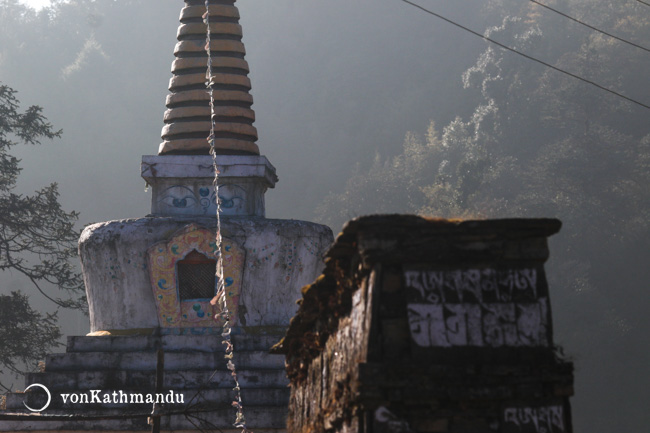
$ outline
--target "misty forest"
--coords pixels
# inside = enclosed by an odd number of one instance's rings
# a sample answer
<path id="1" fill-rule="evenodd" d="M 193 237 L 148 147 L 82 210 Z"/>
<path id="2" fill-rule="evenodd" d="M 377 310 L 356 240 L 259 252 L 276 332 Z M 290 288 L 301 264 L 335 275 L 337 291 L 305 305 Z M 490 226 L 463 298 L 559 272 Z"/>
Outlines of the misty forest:
<path id="1" fill-rule="evenodd" d="M 551 239 L 551 257 L 547 265 L 555 325 L 555 339 L 576 366 L 576 395 L 572 398 L 574 426 L 577 433 L 642 432 L 650 422 L 650 298 L 646 292 L 650 269 L 650 109 L 498 47 L 399 0 L 280 0 L 268 1 L 240 0 L 237 4 L 241 13 L 261 150 L 276 168 L 281 182 L 267 196 L 267 217 L 302 219 L 328 224 L 336 234 L 346 220 L 369 213 L 415 213 L 449 218 L 556 217 L 563 221 L 562 231 Z M 1 198 L 50 195 L 30 224 L 63 228 L 77 219 L 74 234 L 92 222 L 145 216 L 151 199 L 139 174 L 141 155 L 157 154 L 181 0 L 54 0 L 51 7 L 37 12 L 16 0 L 0 1 L 0 84 L 16 91 L 10 95 L 22 111 L 37 104 L 41 130 L 2 130 L 19 137 L 12 146 L 3 144 Z M 421 5 L 512 48 L 641 103 L 650 106 L 650 5 L 636 0 L 547 0 L 544 4 L 638 46 L 626 44 L 526 0 L 420 0 Z M 30 312 L 43 331 L 33 337 L 38 345 L 53 343 L 59 335 L 84 335 L 89 327 L 77 300 L 81 292 L 75 269 L 57 268 L 65 279 L 35 277 L 46 299 L 24 273 L 2 261 L 0 330 L 11 331 L 6 319 L 15 308 Z M 0 370 L 33 369 L 37 361 L 26 356 L 27 365 L 6 363 L 0 355 Z M 38 250 L 15 256 L 38 268 Z M 48 259 L 76 264 L 78 259 L 63 252 Z M 68 231 L 62 231 L 63 245 L 75 245 Z M 19 387 L 22 381 L 10 377 L 2 382 Z M 3 208 L 1 221 L 16 219 Z M 48 219 L 46 206 L 53 206 L 57 214 Z M 2 120 L 10 111 L 3 97 Z"/>

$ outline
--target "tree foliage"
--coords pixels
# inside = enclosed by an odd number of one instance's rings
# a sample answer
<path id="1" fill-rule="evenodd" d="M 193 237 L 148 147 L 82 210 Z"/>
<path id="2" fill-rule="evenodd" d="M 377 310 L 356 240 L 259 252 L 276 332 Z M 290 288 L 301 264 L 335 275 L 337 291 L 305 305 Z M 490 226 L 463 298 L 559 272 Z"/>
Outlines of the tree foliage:
<path id="1" fill-rule="evenodd" d="M 43 115 L 41 107 L 31 106 L 24 111 L 20 111 L 16 91 L 5 85 L 0 85 L 0 271 L 19 273 L 30 281 L 34 287 L 59 307 L 86 309 L 82 277 L 70 260 L 76 256 L 76 245 L 79 234 L 75 227 L 78 213 L 64 211 L 58 201 L 59 195 L 56 183 L 36 191 L 31 195 L 16 194 L 14 190 L 21 170 L 18 159 L 10 154 L 10 149 L 19 144 L 40 144 L 41 139 L 52 139 L 60 136 L 61 132 L 54 129 Z M 0 296 L 0 365 L 12 372 L 18 372 L 20 363 L 34 362 L 55 344 L 59 334 L 55 315 L 40 315 L 30 307 L 26 296 L 16 292 Z M 48 294 L 53 285 L 65 293 L 64 298 Z"/>
<path id="2" fill-rule="evenodd" d="M 23 372 L 23 366 L 45 357 L 49 349 L 55 347 L 61 335 L 57 322 L 56 314 L 42 314 L 33 310 L 29 304 L 27 295 L 12 291 L 10 295 L 0 295 L 0 348 L 0 373 L 8 372 L 18 374 Z M 8 387 L 0 384 L 0 386 L 10 391 Z"/>
<path id="3" fill-rule="evenodd" d="M 69 308 L 83 308 L 85 301 L 77 296 L 83 292 L 83 283 L 80 275 L 69 259 L 76 256 L 76 243 L 78 239 L 78 233 L 74 225 L 79 215 L 75 212 L 67 212 L 62 209 L 58 199 L 59 195 L 57 185 L 53 183 L 37 191 L 32 196 L 13 193 L 20 170 L 19 160 L 9 154 L 9 150 L 18 143 L 39 144 L 43 138 L 52 139 L 61 135 L 61 131 L 55 131 L 42 114 L 42 107 L 32 106 L 23 112 L 19 112 L 19 102 L 15 96 L 16 91 L 5 85 L 0 85 L 0 166 L 2 170 L 0 176 L 0 258 L 0 271 L 10 270 L 17 271 L 29 279 L 42 292 L 40 283 L 47 282 L 73 295 L 75 299 L 51 299 L 59 306 Z"/>
<path id="4" fill-rule="evenodd" d="M 445 217 L 558 217 L 565 223 L 562 233 L 552 239 L 552 254 L 548 267 L 559 339 L 577 359 L 576 431 L 641 431 L 650 420 L 644 407 L 650 404 L 645 391 L 650 384 L 647 369 L 650 359 L 645 341 L 650 328 L 647 312 L 650 306 L 646 288 L 650 273 L 646 264 L 650 261 L 650 137 L 649 112 L 574 79 L 537 65 L 490 45 L 462 77 L 465 86 L 479 90 L 474 113 L 467 119 L 457 118 L 438 133 L 433 127 L 421 138 L 409 132 L 401 154 L 388 158 L 377 157 L 370 168 L 353 173 L 342 193 L 329 194 L 317 214 L 336 227 L 346 217 L 378 212 L 416 212 Z M 536 8 L 530 2 L 490 1 L 488 14 L 506 17 L 486 31 L 491 38 L 639 100 L 650 102 L 646 71 L 650 69 L 650 55 L 567 22 L 557 23 L 558 17 Z M 639 43 L 650 44 L 650 12 L 631 1 L 600 4 L 583 0 L 553 3 L 571 15 Z"/>

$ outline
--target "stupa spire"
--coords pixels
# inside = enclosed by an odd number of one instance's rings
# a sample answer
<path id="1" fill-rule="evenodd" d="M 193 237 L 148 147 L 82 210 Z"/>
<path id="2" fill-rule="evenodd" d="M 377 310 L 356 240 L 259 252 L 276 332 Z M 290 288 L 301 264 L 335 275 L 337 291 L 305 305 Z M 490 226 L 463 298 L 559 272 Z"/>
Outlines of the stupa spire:
<path id="1" fill-rule="evenodd" d="M 207 154 L 210 148 L 207 138 L 210 132 L 211 112 L 209 104 L 210 96 L 206 87 L 207 56 L 206 47 L 207 27 L 203 20 L 206 9 L 204 0 L 186 0 L 180 15 L 180 24 L 177 34 L 178 41 L 174 50 L 175 59 L 172 65 L 173 76 L 170 81 L 169 89 L 171 93 L 167 96 L 162 137 L 159 154 Z M 242 29 L 239 23 L 239 11 L 234 4 L 236 0 L 209 0 L 212 70 L 211 78 L 215 107 L 213 119 L 215 123 L 215 149 L 218 154 L 245 154 L 260 155 L 257 144 L 257 130 L 253 125 L 255 114 L 251 107 L 253 100 L 250 94 L 251 84 L 248 76 L 249 68 L 245 58 L 245 48 L 242 42 Z"/>

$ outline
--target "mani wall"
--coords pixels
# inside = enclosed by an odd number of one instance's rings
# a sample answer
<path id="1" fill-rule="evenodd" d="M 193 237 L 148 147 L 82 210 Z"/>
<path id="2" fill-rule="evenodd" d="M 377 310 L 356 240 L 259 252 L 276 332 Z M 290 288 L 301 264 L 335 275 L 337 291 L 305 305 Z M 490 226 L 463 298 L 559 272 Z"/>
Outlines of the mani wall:
<path id="1" fill-rule="evenodd" d="M 546 238 L 560 230 L 561 221 L 551 219 L 523 219 L 468 221 L 437 220 L 404 215 L 362 217 L 348 222 L 327 255 L 325 272 L 310 286 L 304 288 L 300 307 L 284 339 L 272 350 L 286 355 L 286 366 L 291 385 L 288 426 L 289 433 L 333 432 L 366 433 L 403 432 L 495 433 L 568 433 L 572 431 L 569 398 L 573 392 L 573 364 L 560 360 L 554 348 L 548 286 L 543 265 L 549 255 Z"/>

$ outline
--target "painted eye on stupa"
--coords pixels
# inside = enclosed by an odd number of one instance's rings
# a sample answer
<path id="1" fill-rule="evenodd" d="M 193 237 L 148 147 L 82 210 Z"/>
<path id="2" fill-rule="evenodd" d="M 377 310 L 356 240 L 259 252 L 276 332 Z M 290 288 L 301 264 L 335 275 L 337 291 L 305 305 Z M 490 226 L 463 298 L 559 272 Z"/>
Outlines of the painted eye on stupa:
<path id="1" fill-rule="evenodd" d="M 227 198 L 223 197 L 219 197 L 222 209 L 230 209 L 234 208 L 240 204 L 243 199 L 242 197 L 234 196 L 236 197 Z"/>
<path id="2" fill-rule="evenodd" d="M 172 207 L 182 209 L 192 207 L 196 204 L 196 199 L 192 196 L 187 195 L 182 197 L 166 196 L 162 199 L 163 203 L 169 207 Z"/>
<path id="3" fill-rule="evenodd" d="M 173 206 L 179 208 L 183 208 L 187 207 L 188 198 L 185 198 L 181 199 L 174 199 L 172 200 Z"/>
<path id="4" fill-rule="evenodd" d="M 181 186 L 176 186 L 168 188 L 165 192 L 167 192 L 160 201 L 165 205 L 169 207 L 180 209 L 191 208 L 196 205 L 197 201 L 191 189 Z"/>

